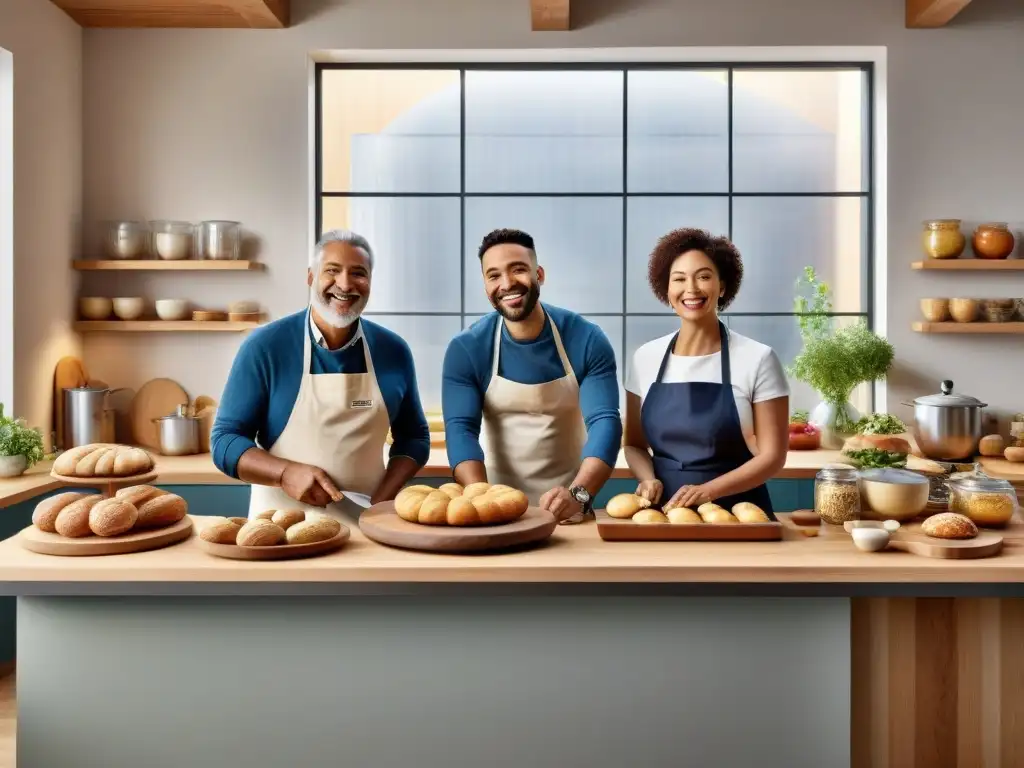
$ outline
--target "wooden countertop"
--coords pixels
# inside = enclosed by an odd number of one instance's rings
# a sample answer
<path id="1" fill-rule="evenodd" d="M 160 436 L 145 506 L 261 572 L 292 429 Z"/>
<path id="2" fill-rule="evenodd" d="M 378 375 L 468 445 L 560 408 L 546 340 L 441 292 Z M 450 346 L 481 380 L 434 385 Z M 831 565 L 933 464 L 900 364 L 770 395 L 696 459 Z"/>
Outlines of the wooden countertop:
<path id="1" fill-rule="evenodd" d="M 759 584 L 1004 584 L 1020 590 L 1024 577 L 1024 547 L 1019 533 L 1009 531 L 1002 555 L 980 560 L 940 560 L 895 551 L 873 554 L 859 552 L 847 537 L 810 538 L 787 527 L 787 538 L 780 542 L 605 542 L 599 538 L 595 522 L 559 527 L 547 544 L 530 550 L 495 555 L 443 555 L 400 550 L 372 543 L 352 524 L 352 539 L 343 549 L 322 557 L 280 562 L 244 562 L 213 557 L 200 549 L 195 537 L 165 549 L 117 556 L 72 558 L 41 555 L 23 549 L 15 536 L 0 542 L 0 593 L 85 594 L 91 584 L 93 593 L 171 594 L 188 588 L 240 594 L 246 591 L 227 589 L 231 584 L 287 593 L 287 585 L 520 584 L 679 584 L 684 583 Z M 194 518 L 200 528 L 205 518 Z"/>

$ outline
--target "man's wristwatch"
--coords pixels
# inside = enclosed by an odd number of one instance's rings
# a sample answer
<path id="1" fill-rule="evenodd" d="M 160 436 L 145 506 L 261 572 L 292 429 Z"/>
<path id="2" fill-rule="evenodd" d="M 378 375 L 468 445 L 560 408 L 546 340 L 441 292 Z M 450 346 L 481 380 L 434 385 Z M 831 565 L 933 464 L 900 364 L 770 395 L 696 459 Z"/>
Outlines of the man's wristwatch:
<path id="1" fill-rule="evenodd" d="M 589 492 L 584 486 L 573 486 L 568 490 L 573 499 L 582 506 L 584 514 L 592 511 L 591 502 L 591 497 Z"/>

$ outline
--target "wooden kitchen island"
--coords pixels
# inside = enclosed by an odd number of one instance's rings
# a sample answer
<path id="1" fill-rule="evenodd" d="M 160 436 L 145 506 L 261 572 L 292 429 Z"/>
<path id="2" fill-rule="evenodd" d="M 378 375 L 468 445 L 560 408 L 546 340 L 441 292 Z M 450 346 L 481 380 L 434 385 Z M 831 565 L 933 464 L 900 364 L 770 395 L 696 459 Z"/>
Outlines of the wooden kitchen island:
<path id="1" fill-rule="evenodd" d="M 13 538 L 0 542 L 0 589 L 18 597 L 18 764 L 21 768 L 150 766 L 416 766 L 422 768 L 613 766 L 778 766 L 787 768 L 1001 766 L 1024 765 L 1024 653 L 1024 551 L 1016 527 L 998 558 L 946 562 L 898 552 L 863 554 L 844 539 L 810 538 L 791 530 L 781 543 L 605 543 L 592 523 L 558 528 L 549 543 L 529 551 L 479 556 L 431 555 L 386 548 L 368 541 L 353 527 L 353 540 L 340 552 L 306 561 L 249 563 L 215 559 L 200 550 L 194 538 L 165 550 L 106 558 L 56 558 L 26 552 Z"/>

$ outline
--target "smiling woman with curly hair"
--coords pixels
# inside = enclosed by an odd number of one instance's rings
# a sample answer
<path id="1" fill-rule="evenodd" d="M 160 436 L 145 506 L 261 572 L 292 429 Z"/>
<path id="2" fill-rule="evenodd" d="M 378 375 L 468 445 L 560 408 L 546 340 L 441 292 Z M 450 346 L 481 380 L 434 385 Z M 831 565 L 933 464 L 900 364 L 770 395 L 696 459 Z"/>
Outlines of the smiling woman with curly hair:
<path id="1" fill-rule="evenodd" d="M 735 300 L 742 282 L 743 268 L 740 252 L 728 238 L 687 227 L 670 232 L 659 240 L 649 259 L 648 276 L 653 294 L 676 313 L 680 322 L 678 330 L 642 345 L 633 355 L 626 381 L 625 455 L 631 470 L 640 482 L 636 493 L 665 508 L 714 502 L 727 509 L 740 502 L 752 502 L 774 518 L 766 482 L 784 466 L 788 444 L 789 386 L 781 363 L 772 348 L 727 329 L 717 315 Z"/>

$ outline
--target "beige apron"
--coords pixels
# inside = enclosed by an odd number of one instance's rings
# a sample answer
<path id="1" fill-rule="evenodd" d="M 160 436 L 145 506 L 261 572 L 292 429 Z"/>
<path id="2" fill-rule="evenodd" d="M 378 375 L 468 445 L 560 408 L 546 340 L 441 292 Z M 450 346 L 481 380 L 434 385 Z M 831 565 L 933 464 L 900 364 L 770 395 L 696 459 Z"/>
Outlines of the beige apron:
<path id="1" fill-rule="evenodd" d="M 346 497 L 342 502 L 328 504 L 327 509 L 300 504 L 279 488 L 252 484 L 248 517 L 268 509 L 302 509 L 308 513 L 327 514 L 344 522 L 355 522 L 361 509 L 367 507 L 385 472 L 383 453 L 390 422 L 387 410 L 377 382 L 367 340 L 364 333 L 363 346 L 367 372 L 359 374 L 311 374 L 311 347 L 308 316 L 303 335 L 303 372 L 297 397 L 287 424 L 268 453 L 281 458 L 319 467 L 327 473 Z"/>
<path id="2" fill-rule="evenodd" d="M 556 324 L 550 321 L 553 338 L 566 376 L 543 384 L 523 384 L 498 376 L 503 319 L 499 316 L 495 337 L 491 378 L 484 396 L 481 435 L 488 481 L 493 484 L 501 483 L 523 490 L 535 506 L 543 494 L 557 486 L 568 487 L 578 472 L 586 439 L 586 429 L 579 405 L 579 387 L 566 354 Z"/>

